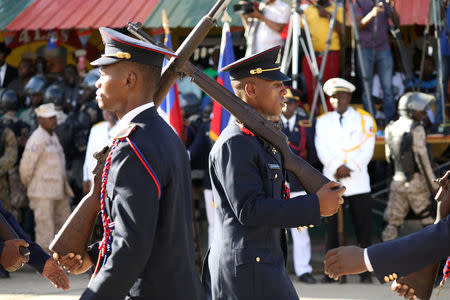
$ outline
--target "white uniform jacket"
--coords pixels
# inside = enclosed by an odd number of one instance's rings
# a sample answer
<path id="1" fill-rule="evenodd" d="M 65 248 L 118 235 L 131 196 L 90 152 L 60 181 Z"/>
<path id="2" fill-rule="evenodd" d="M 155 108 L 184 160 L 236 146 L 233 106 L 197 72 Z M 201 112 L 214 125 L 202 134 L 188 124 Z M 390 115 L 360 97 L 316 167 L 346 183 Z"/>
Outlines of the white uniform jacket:
<path id="1" fill-rule="evenodd" d="M 348 196 L 370 192 L 370 180 L 367 169 L 367 166 L 373 155 L 375 143 L 376 124 L 373 118 L 365 111 L 361 109 L 356 110 L 351 107 L 349 107 L 340 120 L 341 115 L 335 111 L 326 113 L 317 118 L 316 126 L 315 143 L 318 156 L 324 167 L 323 174 L 331 180 L 336 180 L 335 175 L 337 170 L 341 165 L 345 165 L 352 170 L 351 177 L 339 180 L 347 188 L 343 196 Z"/>

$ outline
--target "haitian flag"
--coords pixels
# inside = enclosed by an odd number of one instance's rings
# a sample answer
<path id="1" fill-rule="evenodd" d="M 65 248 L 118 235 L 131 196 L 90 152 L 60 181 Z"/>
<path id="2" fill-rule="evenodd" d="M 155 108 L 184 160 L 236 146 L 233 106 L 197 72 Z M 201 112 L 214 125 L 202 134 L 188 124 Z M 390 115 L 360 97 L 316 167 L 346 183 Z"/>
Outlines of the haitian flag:
<path id="1" fill-rule="evenodd" d="M 234 93 L 232 88 L 230 79 L 229 72 L 221 72 L 222 68 L 234 62 L 235 60 L 234 52 L 232 44 L 229 22 L 225 22 L 223 26 L 219 60 L 218 67 L 219 72 L 217 78 L 217 82 L 229 90 Z M 214 141 L 216 141 L 220 134 L 228 124 L 230 119 L 230 113 L 226 110 L 219 104 L 214 101 L 213 108 L 210 129 L 210 138 Z"/>
<path id="2" fill-rule="evenodd" d="M 177 133 L 180 138 L 182 138 L 183 125 L 183 121 L 182 116 L 180 105 L 178 89 L 176 82 L 170 90 L 165 98 L 162 102 L 158 110 L 160 114 L 163 118 L 173 129 Z M 167 28 L 164 45 L 172 49 L 172 45 L 170 33 Z M 163 63 L 164 67 L 168 62 L 165 58 Z"/>
<path id="3" fill-rule="evenodd" d="M 48 47 L 48 49 L 52 50 L 57 48 L 60 46 L 60 42 L 59 35 L 58 31 L 54 30 L 51 30 L 49 34 Z"/>

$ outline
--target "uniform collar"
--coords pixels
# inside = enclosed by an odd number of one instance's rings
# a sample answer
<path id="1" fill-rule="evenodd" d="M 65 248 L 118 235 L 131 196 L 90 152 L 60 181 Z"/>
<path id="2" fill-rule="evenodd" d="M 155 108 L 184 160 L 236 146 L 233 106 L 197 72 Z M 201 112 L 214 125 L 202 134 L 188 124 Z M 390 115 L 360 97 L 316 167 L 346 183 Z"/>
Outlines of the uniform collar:
<path id="1" fill-rule="evenodd" d="M 149 102 L 149 103 L 144 104 L 135 108 L 127 113 L 117 122 L 115 127 L 114 132 L 118 133 L 119 132 L 126 129 L 133 119 L 142 112 L 152 107 L 154 107 L 154 103 L 153 102 Z"/>

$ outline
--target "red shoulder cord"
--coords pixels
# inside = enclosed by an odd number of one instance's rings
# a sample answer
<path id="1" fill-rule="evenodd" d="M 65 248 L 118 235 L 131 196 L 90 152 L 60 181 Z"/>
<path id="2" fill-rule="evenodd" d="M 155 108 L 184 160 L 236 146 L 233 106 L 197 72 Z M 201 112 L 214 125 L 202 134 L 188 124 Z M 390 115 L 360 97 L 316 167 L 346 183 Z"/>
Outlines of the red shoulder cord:
<path id="1" fill-rule="evenodd" d="M 300 126 L 300 140 L 298 146 L 296 146 L 290 142 L 288 142 L 289 146 L 294 150 L 299 152 L 299 156 L 303 158 L 304 159 L 306 159 L 306 129 L 302 126 Z"/>

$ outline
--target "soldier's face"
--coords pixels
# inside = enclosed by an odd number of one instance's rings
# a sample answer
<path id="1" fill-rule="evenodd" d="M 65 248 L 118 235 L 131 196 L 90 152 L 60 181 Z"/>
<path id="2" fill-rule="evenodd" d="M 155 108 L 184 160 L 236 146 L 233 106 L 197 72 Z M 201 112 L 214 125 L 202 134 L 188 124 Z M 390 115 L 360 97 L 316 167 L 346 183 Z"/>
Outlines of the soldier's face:
<path id="1" fill-rule="evenodd" d="M 286 93 L 286 89 L 281 81 L 272 81 L 266 80 L 259 78 L 255 78 L 255 98 L 252 105 L 260 114 L 267 118 L 271 116 L 279 116 L 282 112 L 284 105 L 285 101 L 284 96 Z"/>
<path id="2" fill-rule="evenodd" d="M 126 106 L 127 94 L 127 90 L 126 88 L 127 84 L 126 75 L 123 71 L 120 63 L 110 65 L 102 66 L 100 69 L 100 78 L 97 80 L 96 85 L 97 89 L 96 94 L 96 100 L 99 106 L 102 110 L 106 110 L 111 111 L 116 113 L 123 111 Z"/>
<path id="3" fill-rule="evenodd" d="M 338 113 L 343 114 L 348 108 L 350 104 L 352 94 L 344 92 L 338 92 L 331 96 L 330 97 L 330 102 L 332 106 Z"/>
<path id="4" fill-rule="evenodd" d="M 53 133 L 56 128 L 57 124 L 57 120 L 55 115 L 54 117 L 46 118 L 44 118 L 38 117 L 38 121 L 40 125 L 42 128 L 50 133 Z"/>

